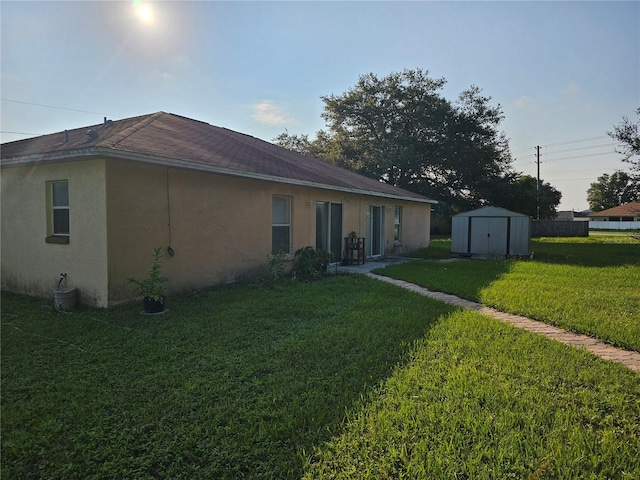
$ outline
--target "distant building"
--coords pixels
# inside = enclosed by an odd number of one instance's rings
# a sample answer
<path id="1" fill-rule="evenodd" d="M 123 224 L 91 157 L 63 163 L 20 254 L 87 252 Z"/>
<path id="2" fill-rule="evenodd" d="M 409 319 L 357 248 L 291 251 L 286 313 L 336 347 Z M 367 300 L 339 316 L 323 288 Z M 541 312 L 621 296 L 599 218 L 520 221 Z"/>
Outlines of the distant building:
<path id="1" fill-rule="evenodd" d="M 573 210 L 568 211 L 559 211 L 557 217 L 554 219 L 557 221 L 589 221 L 590 210 L 580 211 L 582 212 L 577 212 Z"/>
<path id="2" fill-rule="evenodd" d="M 589 225 L 590 229 L 619 230 L 640 230 L 640 202 L 633 202 L 598 212 L 589 214 Z"/>

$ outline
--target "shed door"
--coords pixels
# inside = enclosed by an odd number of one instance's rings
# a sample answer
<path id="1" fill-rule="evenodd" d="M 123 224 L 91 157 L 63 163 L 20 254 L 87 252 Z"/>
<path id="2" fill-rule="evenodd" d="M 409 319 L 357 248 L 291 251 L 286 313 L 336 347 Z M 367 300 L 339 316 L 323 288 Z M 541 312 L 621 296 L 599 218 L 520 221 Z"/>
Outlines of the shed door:
<path id="1" fill-rule="evenodd" d="M 505 217 L 471 217 L 470 250 L 471 254 L 487 255 L 498 254 L 502 255 L 507 253 L 507 237 L 508 219 Z"/>

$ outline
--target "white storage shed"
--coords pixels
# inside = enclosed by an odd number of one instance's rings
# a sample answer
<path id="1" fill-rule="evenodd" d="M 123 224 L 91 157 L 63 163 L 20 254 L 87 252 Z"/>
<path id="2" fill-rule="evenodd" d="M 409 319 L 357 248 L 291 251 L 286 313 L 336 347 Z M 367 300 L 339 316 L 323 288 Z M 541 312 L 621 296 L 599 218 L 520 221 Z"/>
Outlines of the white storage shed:
<path id="1" fill-rule="evenodd" d="M 480 257 L 519 256 L 529 255 L 530 242 L 531 220 L 529 216 L 504 209 L 499 207 L 489 206 L 452 216 L 452 237 L 451 250 L 452 254 L 476 256 Z"/>

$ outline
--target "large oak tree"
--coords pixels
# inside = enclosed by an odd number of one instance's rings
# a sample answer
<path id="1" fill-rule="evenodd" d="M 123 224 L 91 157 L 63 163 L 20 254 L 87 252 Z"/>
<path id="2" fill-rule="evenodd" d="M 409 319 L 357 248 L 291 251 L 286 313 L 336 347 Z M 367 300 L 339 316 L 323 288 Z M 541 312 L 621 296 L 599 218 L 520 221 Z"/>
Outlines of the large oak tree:
<path id="1" fill-rule="evenodd" d="M 615 126 L 613 131 L 608 133 L 612 138 L 620 142 L 620 144 L 617 151 L 623 155 L 622 161 L 631 164 L 631 172 L 628 176 L 628 186 L 624 188 L 628 193 L 624 195 L 623 201 L 637 201 L 640 196 L 640 107 L 635 110 L 638 117 L 635 123 L 624 116 L 622 121 L 619 125 Z M 597 183 L 603 183 L 602 177 L 600 177 Z M 598 188 L 596 184 L 592 184 L 591 188 Z"/>
<path id="2" fill-rule="evenodd" d="M 617 171 L 610 175 L 606 173 L 599 177 L 597 182 L 591 183 L 590 187 L 587 191 L 587 200 L 592 211 L 597 212 L 631 202 L 640 201 L 640 186 L 637 181 L 634 181 L 632 176 L 623 171 Z"/>
<path id="3" fill-rule="evenodd" d="M 623 155 L 622 161 L 630 163 L 632 170 L 636 171 L 640 176 L 640 107 L 635 111 L 639 118 L 635 123 L 624 116 L 623 121 L 618 125 L 614 126 L 614 130 L 606 133 L 610 136 L 621 143 L 620 147 L 618 151 Z"/>
<path id="4" fill-rule="evenodd" d="M 528 215 L 534 219 L 547 220 L 551 220 L 557 217 L 557 207 L 561 201 L 562 194 L 550 184 L 541 179 L 538 187 L 538 181 L 534 176 L 516 174 L 504 182 L 503 186 L 494 193 L 495 204 L 514 211 Z"/>
<path id="5" fill-rule="evenodd" d="M 315 139 L 285 133 L 274 139 L 278 144 L 306 154 L 321 158 L 365 175 L 438 200 L 441 214 L 449 214 L 488 204 L 514 208 L 514 205 L 499 205 L 499 200 L 507 197 L 512 185 L 521 176 L 512 169 L 508 141 L 499 128 L 503 115 L 500 105 L 493 105 L 490 97 L 484 96 L 478 87 L 473 86 L 461 93 L 455 101 L 446 100 L 441 92 L 447 80 L 431 78 L 425 69 L 399 71 L 380 78 L 372 73 L 361 76 L 355 86 L 342 94 L 320 97 L 324 103 L 323 117 L 328 129 L 319 131 Z"/>

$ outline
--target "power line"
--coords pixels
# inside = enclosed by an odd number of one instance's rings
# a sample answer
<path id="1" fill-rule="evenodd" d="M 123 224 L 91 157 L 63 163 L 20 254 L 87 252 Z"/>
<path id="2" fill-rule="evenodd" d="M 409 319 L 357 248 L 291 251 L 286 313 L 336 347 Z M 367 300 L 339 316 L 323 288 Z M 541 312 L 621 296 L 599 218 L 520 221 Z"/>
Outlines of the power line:
<path id="1" fill-rule="evenodd" d="M 536 147 L 530 147 L 516 152 L 512 152 L 513 155 L 517 155 L 521 153 L 530 152 L 536 149 L 534 148 Z"/>
<path id="2" fill-rule="evenodd" d="M 607 152 L 603 152 L 591 154 L 585 154 L 567 157 L 555 158 L 547 160 L 541 160 L 539 164 L 545 164 L 563 161 L 575 159 L 580 159 L 605 155 L 610 155 L 618 152 L 614 151 Z M 538 160 L 532 160 L 528 161 L 526 160 L 522 160 L 528 165 L 536 164 Z M 539 155 L 542 157 L 545 155 Z"/>
<path id="3" fill-rule="evenodd" d="M 571 174 L 586 172 L 596 171 L 611 170 L 617 171 L 621 169 L 618 168 L 610 167 L 601 167 L 603 168 L 585 169 L 576 170 L 574 169 L 570 170 L 558 171 L 552 172 L 555 174 L 563 174 L 567 173 Z"/>
<path id="4" fill-rule="evenodd" d="M 103 112 L 98 112 L 69 108 L 42 104 L 3 98 L 0 98 L 1 101 L 14 103 L 35 106 L 63 110 L 77 112 L 82 113 L 93 114 L 112 117 L 113 115 L 108 114 Z"/>
<path id="5" fill-rule="evenodd" d="M 29 135 L 45 135 L 41 133 L 24 132 L 6 131 L 0 131 L 0 133 L 7 134 Z"/>
<path id="6" fill-rule="evenodd" d="M 541 145 L 538 147 L 547 153 L 540 153 L 541 158 L 543 156 L 553 155 L 561 153 L 607 147 L 607 146 L 614 147 L 616 143 L 594 145 L 553 151 L 548 152 L 546 148 L 573 144 L 596 140 L 600 139 L 609 138 L 606 134 L 605 136 L 588 137 L 586 138 L 555 143 L 551 144 Z M 525 158 L 532 157 L 537 158 L 537 147 L 533 146 L 525 149 L 519 150 L 516 152 L 511 152 L 514 158 L 514 161 L 519 161 L 519 159 L 515 157 L 522 153 L 529 153 L 529 155 L 525 155 Z M 534 163 L 533 161 L 528 163 Z"/>
<path id="7" fill-rule="evenodd" d="M 611 138 L 607 135 L 591 137 L 586 138 L 561 142 L 550 144 L 542 145 L 541 147 L 545 147 L 560 146 L 564 145 L 584 142 L 607 138 Z"/>
<path id="8" fill-rule="evenodd" d="M 568 182 L 586 180 L 590 180 L 594 183 L 597 183 L 597 179 L 594 179 L 594 177 L 581 177 L 577 178 L 573 177 L 569 178 L 556 178 L 552 177 L 545 181 L 552 182 L 550 181 L 559 182 Z"/>
<path id="9" fill-rule="evenodd" d="M 608 155 L 612 153 L 616 153 L 614 149 L 613 151 L 582 155 L 578 155 L 574 156 L 558 158 L 556 159 L 547 160 L 541 163 L 550 163 L 559 161 L 563 161 L 573 159 L 579 159 L 583 158 L 599 156 L 604 155 Z"/>
<path id="10" fill-rule="evenodd" d="M 543 155 L 543 156 L 548 155 L 554 155 L 560 153 L 570 152 L 583 150 L 587 150 L 596 148 L 609 147 L 613 147 L 614 145 L 613 143 L 609 143 L 607 144 L 601 144 L 592 146 L 575 148 L 560 150 L 554 151 Z"/>

